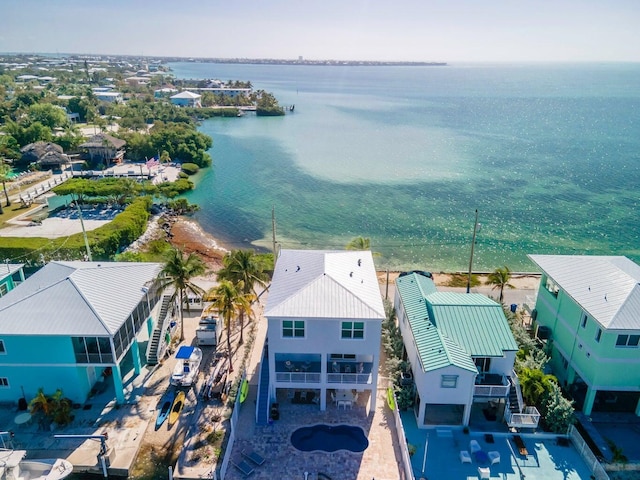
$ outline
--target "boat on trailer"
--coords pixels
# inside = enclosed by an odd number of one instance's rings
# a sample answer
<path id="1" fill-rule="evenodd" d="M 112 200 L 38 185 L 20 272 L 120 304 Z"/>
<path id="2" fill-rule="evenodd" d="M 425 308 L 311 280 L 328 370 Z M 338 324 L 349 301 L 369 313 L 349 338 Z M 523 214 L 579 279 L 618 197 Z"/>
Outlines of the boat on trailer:
<path id="1" fill-rule="evenodd" d="M 61 480 L 70 475 L 73 471 L 73 465 L 65 459 L 58 458 L 40 459 L 25 459 L 27 452 L 26 450 L 20 450 L 0 449 L 0 479 L 5 480 Z"/>
<path id="2" fill-rule="evenodd" d="M 202 359 L 203 354 L 200 348 L 192 346 L 181 346 L 176 355 L 177 362 L 171 378 L 171 384 L 178 386 L 190 386 L 194 384 L 196 380 Z"/>

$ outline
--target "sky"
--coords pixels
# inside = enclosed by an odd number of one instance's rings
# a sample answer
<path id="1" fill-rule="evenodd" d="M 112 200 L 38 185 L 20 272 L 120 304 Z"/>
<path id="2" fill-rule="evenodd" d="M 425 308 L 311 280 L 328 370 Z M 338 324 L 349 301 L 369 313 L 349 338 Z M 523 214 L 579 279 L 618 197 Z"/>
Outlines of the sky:
<path id="1" fill-rule="evenodd" d="M 640 61 L 640 0 L 324 0 L 315 2 L 302 0 L 108 0 L 0 0 L 0 52 L 110 54 L 193 57 L 307 59 L 471 62 Z"/>

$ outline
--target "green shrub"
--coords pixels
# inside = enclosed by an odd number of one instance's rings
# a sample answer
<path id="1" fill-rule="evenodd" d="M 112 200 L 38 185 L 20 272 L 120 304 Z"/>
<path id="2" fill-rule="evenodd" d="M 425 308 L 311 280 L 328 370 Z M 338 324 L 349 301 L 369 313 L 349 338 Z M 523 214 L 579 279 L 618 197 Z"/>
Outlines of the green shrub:
<path id="1" fill-rule="evenodd" d="M 199 166 L 194 163 L 183 163 L 182 166 L 182 171 L 188 175 L 192 175 L 196 174 L 199 170 Z"/>

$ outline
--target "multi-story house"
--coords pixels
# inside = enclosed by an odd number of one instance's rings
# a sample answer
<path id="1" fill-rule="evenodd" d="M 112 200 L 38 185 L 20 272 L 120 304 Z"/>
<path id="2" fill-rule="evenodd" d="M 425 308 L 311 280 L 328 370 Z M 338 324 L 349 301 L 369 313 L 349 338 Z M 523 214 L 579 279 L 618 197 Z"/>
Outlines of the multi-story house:
<path id="1" fill-rule="evenodd" d="M 113 388 L 118 404 L 125 401 L 125 377 L 133 373 L 138 375 L 145 364 L 155 362 L 166 346 L 166 334 L 170 319 L 171 295 L 165 295 L 160 291 L 158 277 L 163 265 L 154 263 L 86 262 L 51 262 L 0 298 L 0 402 L 18 402 L 22 397 L 33 398 L 41 387 L 47 395 L 59 389 L 75 403 L 83 403 L 96 388 Z"/>
<path id="2" fill-rule="evenodd" d="M 261 390 L 257 407 L 257 419 L 266 419 L 268 404 L 280 398 L 316 403 L 320 410 L 325 410 L 337 391 L 349 391 L 360 392 L 370 410 L 375 408 L 381 334 L 381 325 L 385 315 L 372 256 L 370 251 L 336 251 L 282 250 L 277 261 L 264 314 L 268 319 L 267 347 L 263 362 L 268 360 L 268 365 L 263 366 L 261 376 Z M 304 398 L 295 396 L 304 392 Z"/>
<path id="3" fill-rule="evenodd" d="M 438 292 L 429 274 L 424 272 L 414 272 L 402 275 L 396 280 L 395 309 L 415 387 L 414 408 L 418 426 L 424 428 L 436 425 L 468 425 L 474 404 L 497 421 L 506 421 L 509 426 L 535 428 L 539 419 L 537 409 L 523 406 L 521 393 L 513 367 L 518 348 L 501 305 L 481 294 L 448 292 Z"/>
<path id="4" fill-rule="evenodd" d="M 546 343 L 553 372 L 565 390 L 570 393 L 584 413 L 588 415 L 593 411 L 640 412 L 640 266 L 623 256 L 530 255 L 529 258 L 543 271 L 534 313 L 537 336 Z"/>

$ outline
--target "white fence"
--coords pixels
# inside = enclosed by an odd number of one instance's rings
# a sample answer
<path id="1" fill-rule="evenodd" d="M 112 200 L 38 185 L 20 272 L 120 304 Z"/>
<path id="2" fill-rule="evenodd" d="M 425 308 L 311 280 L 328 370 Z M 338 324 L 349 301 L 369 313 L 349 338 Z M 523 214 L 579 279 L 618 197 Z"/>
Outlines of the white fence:
<path id="1" fill-rule="evenodd" d="M 573 442 L 573 443 L 585 462 L 591 470 L 596 480 L 609 480 L 609 477 L 605 470 L 578 431 L 575 426 L 571 425 L 568 432 L 569 436 Z"/>
<path id="2" fill-rule="evenodd" d="M 397 407 L 397 400 L 394 393 L 393 395 L 394 401 L 393 417 L 395 425 L 395 431 L 397 436 L 396 440 L 400 448 L 402 460 L 402 463 L 400 471 L 401 477 L 399 480 L 415 480 L 411 464 L 411 458 L 409 454 L 408 447 L 402 421 L 400 417 L 400 413 Z"/>

